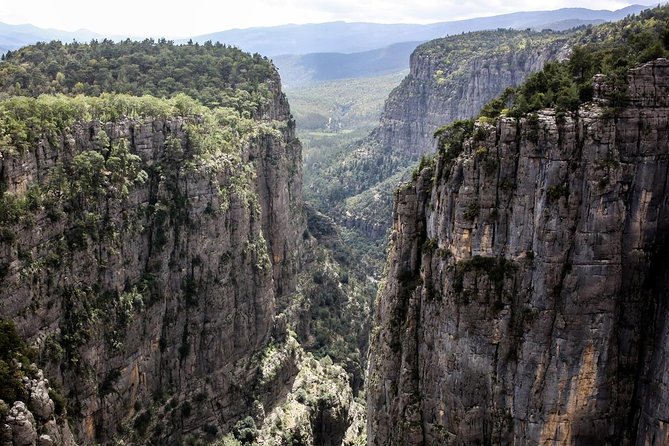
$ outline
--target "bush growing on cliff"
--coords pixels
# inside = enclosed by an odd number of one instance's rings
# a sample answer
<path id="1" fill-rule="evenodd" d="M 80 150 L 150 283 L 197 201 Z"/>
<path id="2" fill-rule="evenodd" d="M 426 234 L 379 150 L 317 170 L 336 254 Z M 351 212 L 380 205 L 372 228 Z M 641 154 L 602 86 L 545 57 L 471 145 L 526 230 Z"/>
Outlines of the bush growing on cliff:
<path id="1" fill-rule="evenodd" d="M 438 141 L 437 146 L 438 150 L 444 157 L 444 161 L 448 162 L 456 158 L 463 150 L 465 140 L 469 138 L 473 135 L 474 127 L 474 120 L 459 120 L 444 126 L 434 132 L 434 136 Z"/>
<path id="2" fill-rule="evenodd" d="M 255 422 L 253 418 L 248 416 L 236 423 L 233 429 L 233 436 L 243 444 L 249 444 L 254 441 L 258 434 L 258 430 L 256 426 Z"/>
<path id="3" fill-rule="evenodd" d="M 34 352 L 28 348 L 19 335 L 13 322 L 0 319 L 0 399 L 4 401 L 11 406 L 14 401 L 20 400 L 26 402 L 28 397 L 26 390 L 22 383 L 22 379 L 27 374 L 31 377 L 31 370 L 30 365 L 34 359 Z M 21 364 L 20 369 L 17 364 Z"/>
<path id="4" fill-rule="evenodd" d="M 637 16 L 630 16 L 619 22 L 609 23 L 591 28 L 572 39 L 572 50 L 568 61 L 547 63 L 542 70 L 529 76 L 521 86 L 515 89 L 508 89 L 499 97 L 488 103 L 481 111 L 481 116 L 488 118 L 495 118 L 501 115 L 506 108 L 510 108 L 509 115 L 517 117 L 545 108 L 554 108 L 560 111 L 574 111 L 583 103 L 593 99 L 592 77 L 596 74 L 603 74 L 607 76 L 607 82 L 613 89 L 611 97 L 612 106 L 617 107 L 625 104 L 626 73 L 628 69 L 660 57 L 669 57 L 669 6 L 661 6 L 641 13 Z"/>

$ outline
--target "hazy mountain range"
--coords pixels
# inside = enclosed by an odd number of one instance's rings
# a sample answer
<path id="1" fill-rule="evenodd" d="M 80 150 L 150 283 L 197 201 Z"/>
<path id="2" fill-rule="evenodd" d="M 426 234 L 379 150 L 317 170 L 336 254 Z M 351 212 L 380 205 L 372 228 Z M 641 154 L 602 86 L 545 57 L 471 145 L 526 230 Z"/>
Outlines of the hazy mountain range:
<path id="1" fill-rule="evenodd" d="M 524 28 L 562 30 L 577 26 L 617 20 L 647 8 L 641 5 L 633 5 L 614 11 L 579 8 L 565 8 L 551 11 L 521 12 L 481 18 L 428 24 L 382 24 L 359 22 L 352 23 L 342 22 L 236 29 L 191 37 L 194 42 L 217 41 L 236 46 L 246 51 L 259 53 L 271 57 L 279 69 L 285 85 L 290 89 L 325 80 L 376 76 L 408 69 L 409 55 L 418 44 L 438 37 L 472 31 L 500 28 Z M 75 40 L 86 41 L 108 37 L 114 40 L 125 38 L 121 36 L 105 36 L 86 29 L 72 32 L 39 28 L 32 25 L 11 25 L 0 23 L 0 53 L 40 41 L 60 40 L 64 42 Z M 186 43 L 188 38 L 177 41 Z"/>
<path id="2" fill-rule="evenodd" d="M 92 39 L 96 39 L 103 38 L 103 36 L 94 32 L 84 29 L 72 32 L 53 29 L 40 28 L 29 24 L 15 25 L 6 24 L 0 22 L 0 53 L 4 53 L 9 50 L 11 50 L 40 41 L 44 41 L 59 40 L 64 42 L 68 42 L 73 40 L 82 41 L 88 41 Z"/>
<path id="3" fill-rule="evenodd" d="M 430 24 L 389 24 L 333 22 L 320 24 L 286 25 L 271 27 L 236 29 L 193 37 L 194 41 L 203 42 L 209 40 L 233 44 L 244 50 L 270 56 L 282 54 L 301 54 L 327 52 L 354 53 L 385 47 L 400 42 L 421 42 L 448 35 L 487 29 L 508 28 L 563 29 L 583 24 L 599 23 L 603 21 L 614 21 L 649 7 L 640 5 L 633 5 L 616 11 L 600 10 L 592 10 L 584 8 L 565 8 L 552 11 L 522 12 L 479 18 Z"/>

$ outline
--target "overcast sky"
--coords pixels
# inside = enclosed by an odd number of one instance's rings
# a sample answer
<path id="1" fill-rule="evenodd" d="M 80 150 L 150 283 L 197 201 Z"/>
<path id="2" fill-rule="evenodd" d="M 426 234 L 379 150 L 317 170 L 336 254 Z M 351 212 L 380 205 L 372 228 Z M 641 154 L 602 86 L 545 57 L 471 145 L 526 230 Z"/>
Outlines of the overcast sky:
<path id="1" fill-rule="evenodd" d="M 315 23 L 339 20 L 387 23 L 427 23 L 493 15 L 520 11 L 556 9 L 566 7 L 587 6 L 581 1 L 559 0 L 545 0 L 541 2 L 526 0 L 479 0 L 472 2 L 445 0 L 224 0 L 215 1 L 203 0 L 160 1 L 132 0 L 93 1 L 87 0 L 0 0 L 0 22 L 15 24 L 31 23 L 37 26 L 71 31 L 83 28 L 109 35 L 184 37 L 228 29 L 276 25 L 290 23 Z M 586 4 L 589 9 L 618 9 L 634 3 L 654 5 L 659 2 L 644 0 L 630 2 L 614 0 L 591 0 Z"/>

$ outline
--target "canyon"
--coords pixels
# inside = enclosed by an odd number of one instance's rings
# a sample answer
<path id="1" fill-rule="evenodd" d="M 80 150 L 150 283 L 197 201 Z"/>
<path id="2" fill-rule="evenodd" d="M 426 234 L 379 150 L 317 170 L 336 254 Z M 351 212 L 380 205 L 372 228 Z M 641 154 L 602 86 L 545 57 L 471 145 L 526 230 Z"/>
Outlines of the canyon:
<path id="1" fill-rule="evenodd" d="M 564 32 L 496 30 L 447 37 L 423 44 L 412 54 L 410 73 L 388 98 L 378 128 L 340 154 L 323 174 L 323 209 L 304 204 L 302 148 L 277 70 L 269 59 L 211 42 L 178 46 L 166 41 L 37 44 L 9 55 L 0 70 L 0 445 L 166 444 L 359 446 L 363 445 L 584 444 L 658 445 L 669 443 L 667 291 L 669 130 L 669 36 L 665 6 L 625 22 Z M 381 257 L 387 235 L 389 256 L 384 270 L 359 252 Z M 622 42 L 608 51 L 601 42 Z M 179 59 L 178 71 L 164 61 Z"/>

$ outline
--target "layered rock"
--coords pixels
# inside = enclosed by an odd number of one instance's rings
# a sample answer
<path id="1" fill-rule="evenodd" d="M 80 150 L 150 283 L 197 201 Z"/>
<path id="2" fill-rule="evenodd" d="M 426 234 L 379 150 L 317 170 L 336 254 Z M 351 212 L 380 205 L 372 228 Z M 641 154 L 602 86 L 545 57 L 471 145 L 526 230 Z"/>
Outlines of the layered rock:
<path id="1" fill-rule="evenodd" d="M 439 39 L 420 46 L 412 54 L 410 60 L 410 73 L 391 94 L 386 102 L 380 124 L 373 134 L 386 151 L 401 152 L 413 159 L 423 154 L 434 152 L 434 132 L 444 124 L 476 116 L 484 105 L 502 93 L 506 88 L 520 85 L 530 74 L 543 68 L 546 62 L 563 58 L 568 54 L 568 34 L 561 37 L 557 35 L 504 30 L 488 33 L 484 32 L 469 34 L 468 39 L 480 39 L 489 34 L 493 43 L 480 45 L 486 50 L 471 49 L 471 56 L 459 56 L 460 49 L 452 42 L 454 38 Z"/>
<path id="2" fill-rule="evenodd" d="M 379 125 L 367 138 L 357 143 L 341 162 L 332 168 L 332 185 L 347 179 L 341 188 L 347 200 L 337 207 L 337 218 L 349 228 L 355 228 L 372 239 L 384 238 L 391 221 L 391 196 L 400 179 L 409 179 L 411 166 L 423 155 L 434 152 L 434 132 L 444 124 L 475 116 L 485 104 L 501 94 L 507 88 L 519 85 L 532 73 L 541 69 L 546 62 L 562 59 L 569 54 L 569 43 L 574 34 L 564 33 L 498 30 L 472 33 L 438 39 L 419 46 L 411 55 L 409 74 L 387 99 Z"/>
<path id="3" fill-rule="evenodd" d="M 244 141 L 230 167 L 219 169 L 209 164 L 195 165 L 189 157 L 193 149 L 192 118 L 127 118 L 112 122 L 80 122 L 56 136 L 44 137 L 35 148 L 21 155 L 3 154 L 0 179 L 9 193 L 21 196 L 54 180 L 58 169 L 86 151 L 99 151 L 103 132 L 112 146 L 125 140 L 131 154 L 139 156 L 147 178 L 143 184 L 135 183 L 124 198 L 88 197 L 78 210 L 37 205 L 20 222 L 4 228 L 0 254 L 3 273 L 0 291 L 0 317 L 14 320 L 22 335 L 39 347 L 47 375 L 64 389 L 78 442 L 89 444 L 120 438 L 141 443 L 176 444 L 190 436 L 211 437 L 230 428 L 257 397 L 249 384 L 255 378 L 251 357 L 268 344 L 274 323 L 276 300 L 293 291 L 299 258 L 299 245 L 305 226 L 301 208 L 301 150 L 287 104 L 277 85 L 258 123 L 274 130 L 260 130 Z M 271 393 L 265 404 L 272 406 Z"/>
<path id="4" fill-rule="evenodd" d="M 368 397 L 369 445 L 516 444 L 664 444 L 669 442 L 667 419 L 667 266 L 669 140 L 669 62 L 659 59 L 629 73 L 628 106 L 618 110 L 608 110 L 606 94 L 573 115 L 557 115 L 548 109 L 520 121 L 502 117 L 494 127 L 479 123 L 478 139 L 466 141 L 463 153 L 452 162 L 443 153 L 412 182 L 397 192 L 387 280 L 379 296 L 372 339 Z"/>

